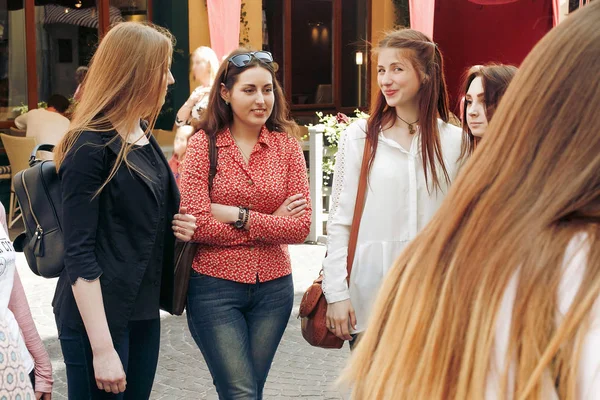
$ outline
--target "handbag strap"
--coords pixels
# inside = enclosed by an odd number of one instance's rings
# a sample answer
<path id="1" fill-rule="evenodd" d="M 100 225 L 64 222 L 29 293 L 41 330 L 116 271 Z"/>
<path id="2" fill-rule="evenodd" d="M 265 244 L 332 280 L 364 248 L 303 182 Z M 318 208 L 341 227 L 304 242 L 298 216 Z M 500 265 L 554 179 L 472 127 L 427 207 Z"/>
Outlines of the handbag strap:
<path id="1" fill-rule="evenodd" d="M 209 168 L 208 185 L 209 194 L 212 192 L 213 182 L 215 176 L 217 172 L 218 150 L 216 144 L 216 136 L 214 135 L 207 134 L 209 145 L 209 158 L 210 164 Z"/>
<path id="2" fill-rule="evenodd" d="M 366 192 L 369 169 L 369 162 L 371 154 L 371 147 L 365 138 L 365 142 L 362 160 L 356 201 L 355 205 L 348 246 L 347 263 L 347 280 L 349 281 L 355 254 L 360 223 L 364 208 L 366 196 Z"/>

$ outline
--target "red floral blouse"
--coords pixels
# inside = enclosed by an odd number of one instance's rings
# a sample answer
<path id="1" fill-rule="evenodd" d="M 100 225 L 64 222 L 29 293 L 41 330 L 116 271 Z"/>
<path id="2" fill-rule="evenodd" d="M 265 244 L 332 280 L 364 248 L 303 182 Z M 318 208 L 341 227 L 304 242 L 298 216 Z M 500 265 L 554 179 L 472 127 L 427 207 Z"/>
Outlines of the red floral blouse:
<path id="1" fill-rule="evenodd" d="M 251 153 L 247 166 L 228 129 L 217 135 L 218 162 L 211 197 L 208 192 L 208 175 L 209 171 L 208 138 L 202 130 L 189 138 L 185 164 L 180 179 L 181 205 L 197 218 L 197 228 L 193 240 L 202 243 L 193 263 L 193 269 L 202 274 L 243 283 L 256 283 L 257 279 L 262 282 L 279 278 L 291 274 L 291 264 L 287 244 L 303 242 L 309 233 L 311 221 L 311 209 L 305 159 L 299 142 L 285 133 L 271 132 L 263 126 L 257 143 Z M 236 229 L 232 225 L 217 221 L 210 212 L 211 203 L 250 208 L 250 230 Z M 307 212 L 300 218 L 285 217 L 272 215 L 289 196 L 303 193 L 308 202 Z"/>

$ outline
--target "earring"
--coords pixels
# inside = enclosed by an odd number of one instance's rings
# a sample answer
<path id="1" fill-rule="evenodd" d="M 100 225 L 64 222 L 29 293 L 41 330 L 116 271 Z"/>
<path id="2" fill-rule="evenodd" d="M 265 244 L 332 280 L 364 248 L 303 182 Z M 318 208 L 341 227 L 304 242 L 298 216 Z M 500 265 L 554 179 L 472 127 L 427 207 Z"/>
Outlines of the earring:
<path id="1" fill-rule="evenodd" d="M 229 101 L 228 100 L 224 100 L 225 104 L 228 106 L 229 105 Z"/>

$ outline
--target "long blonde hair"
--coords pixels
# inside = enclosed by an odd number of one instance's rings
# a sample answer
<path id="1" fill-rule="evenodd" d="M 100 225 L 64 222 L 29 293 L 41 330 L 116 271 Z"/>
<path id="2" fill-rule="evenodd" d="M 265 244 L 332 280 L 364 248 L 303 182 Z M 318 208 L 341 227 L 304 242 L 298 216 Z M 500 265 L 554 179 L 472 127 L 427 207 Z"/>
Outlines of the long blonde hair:
<path id="1" fill-rule="evenodd" d="M 197 57 L 208 66 L 209 70 L 209 75 L 211 84 L 213 83 L 216 77 L 220 64 L 217 56 L 215 52 L 209 47 L 201 46 L 196 48 L 192 54 L 192 59 Z"/>
<path id="2" fill-rule="evenodd" d="M 91 131 L 100 132 L 114 129 L 118 132 L 133 132 L 139 123 L 140 118 L 148 119 L 149 123 L 146 133 L 150 132 L 153 127 L 165 99 L 165 90 L 169 72 L 173 48 L 173 38 L 167 30 L 150 24 L 133 22 L 123 22 L 114 26 L 102 40 L 90 63 L 90 67 L 85 80 L 85 93 L 76 108 L 68 132 L 57 146 L 54 159 L 58 170 L 66 154 L 76 142 L 83 131 Z M 134 145 L 123 139 L 121 148 L 111 172 L 99 191 L 110 181 L 123 162 L 135 169 L 126 159 Z M 119 140 L 118 134 L 113 140 Z"/>
<path id="3" fill-rule="evenodd" d="M 600 55 L 600 33 L 596 23 L 600 18 L 600 2 L 594 2 L 575 13 L 545 36 L 527 57 L 508 89 L 489 127 L 489 132 L 452 187 L 438 213 L 401 255 L 385 279 L 368 327 L 351 359 L 343 380 L 352 386 L 354 399 L 483 399 L 493 357 L 497 313 L 510 279 L 519 276 L 511 324 L 505 371 L 500 371 L 501 399 L 512 393 L 516 399 L 544 399 L 542 381 L 554 383 L 561 399 L 576 399 L 578 365 L 583 337 L 587 333 L 590 310 L 600 294 L 600 114 L 600 70 L 597 65 Z M 557 288 L 563 276 L 563 261 L 567 245 L 578 231 L 586 234 L 589 248 L 583 281 L 564 320 L 557 326 Z M 514 374 L 514 381 L 509 384 L 509 366 Z"/>

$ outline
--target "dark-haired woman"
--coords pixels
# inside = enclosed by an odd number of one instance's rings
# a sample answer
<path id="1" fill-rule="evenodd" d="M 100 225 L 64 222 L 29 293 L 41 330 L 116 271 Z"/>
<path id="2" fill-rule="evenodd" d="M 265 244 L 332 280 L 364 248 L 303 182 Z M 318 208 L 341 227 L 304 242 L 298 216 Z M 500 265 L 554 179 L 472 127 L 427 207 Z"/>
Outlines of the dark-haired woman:
<path id="1" fill-rule="evenodd" d="M 366 328 L 372 304 L 386 272 L 403 249 L 429 221 L 448 192 L 449 186 L 459 169 L 458 161 L 461 148 L 461 129 L 449 124 L 448 98 L 443 72 L 443 60 L 438 46 L 420 32 L 407 29 L 388 34 L 376 49 L 379 92 L 373 106 L 368 120 L 361 120 L 349 126 L 342 136 L 336 160 L 331 207 L 328 222 L 328 254 L 323 263 L 324 278 L 323 289 L 328 303 L 327 328 L 353 346 L 358 334 Z M 346 268 L 349 237 L 354 210 L 364 146 L 371 146 L 371 152 L 368 189 L 359 231 L 352 273 L 348 285 Z"/>
<path id="2" fill-rule="evenodd" d="M 311 211 L 305 160 L 297 136 L 298 126 L 288 118 L 288 107 L 276 78 L 271 54 L 263 51 L 255 52 L 242 49 L 233 52 L 220 68 L 210 94 L 208 107 L 200 122 L 200 131 L 190 138 L 186 154 L 186 164 L 181 176 L 182 204 L 197 218 L 197 230 L 192 239 L 202 244 L 193 263 L 193 270 L 188 293 L 187 316 L 191 333 L 204 356 L 221 399 L 260 399 L 270 366 L 288 321 L 293 303 L 293 285 L 287 244 L 303 242 L 310 229 Z M 218 156 L 217 171 L 210 194 L 208 187 L 209 165 L 209 136 L 216 141 Z"/>
<path id="3" fill-rule="evenodd" d="M 501 99 L 517 71 L 517 67 L 506 65 L 491 65 L 481 66 L 477 65 L 470 68 L 467 72 L 464 85 L 464 106 L 462 111 L 463 143 L 462 155 L 467 156 L 473 152 L 478 142 L 482 138 L 486 131 L 494 113 Z"/>

